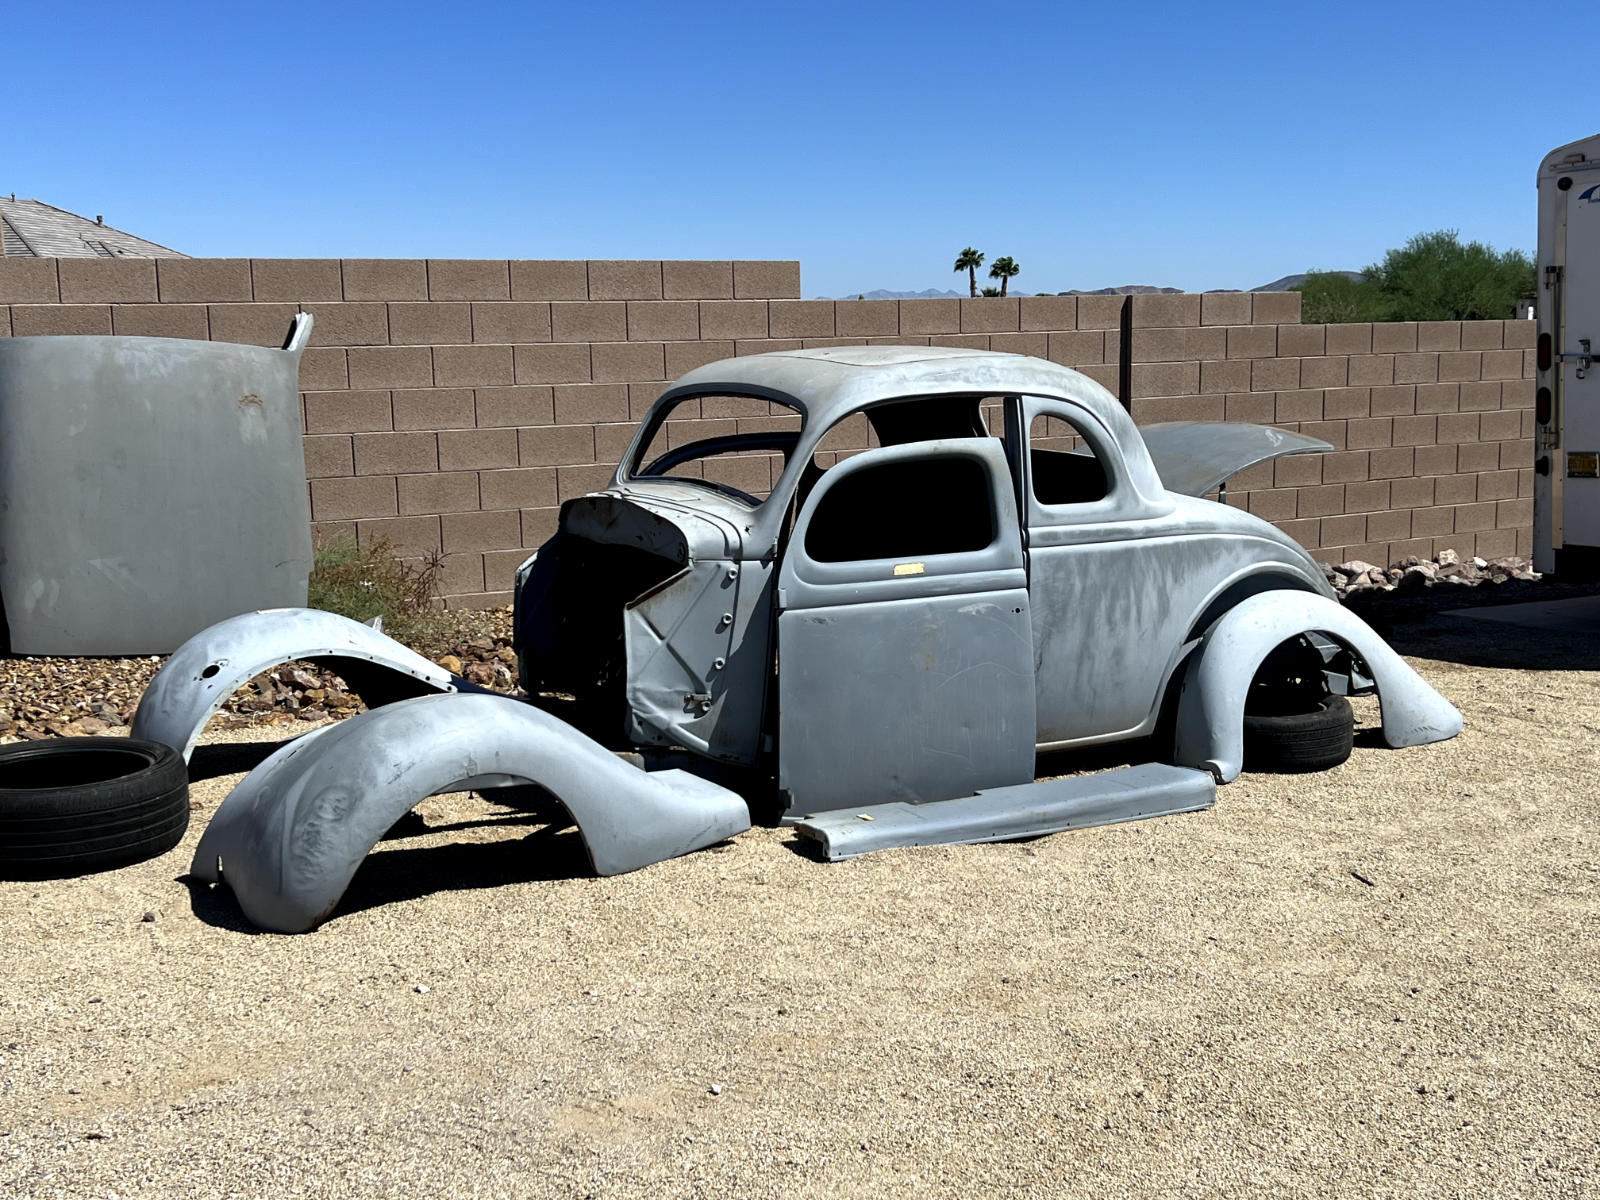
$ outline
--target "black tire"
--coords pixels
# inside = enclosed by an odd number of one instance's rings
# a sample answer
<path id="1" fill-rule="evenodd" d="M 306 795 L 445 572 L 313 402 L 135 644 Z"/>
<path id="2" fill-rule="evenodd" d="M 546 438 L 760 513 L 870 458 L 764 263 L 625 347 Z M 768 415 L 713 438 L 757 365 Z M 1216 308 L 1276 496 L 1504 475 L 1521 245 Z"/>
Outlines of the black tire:
<path id="1" fill-rule="evenodd" d="M 84 737 L 45 740 L 0 747 L 0 879 L 64 878 L 107 870 L 150 859 L 171 849 L 182 839 L 189 821 L 188 770 L 178 751 L 156 742 L 127 738 Z"/>
<path id="2" fill-rule="evenodd" d="M 1354 714 L 1348 700 L 1344 696 L 1325 695 L 1312 711 L 1285 715 L 1244 715 L 1244 770 L 1258 773 L 1301 773 L 1325 770 L 1340 765 L 1349 758 L 1353 750 Z"/>

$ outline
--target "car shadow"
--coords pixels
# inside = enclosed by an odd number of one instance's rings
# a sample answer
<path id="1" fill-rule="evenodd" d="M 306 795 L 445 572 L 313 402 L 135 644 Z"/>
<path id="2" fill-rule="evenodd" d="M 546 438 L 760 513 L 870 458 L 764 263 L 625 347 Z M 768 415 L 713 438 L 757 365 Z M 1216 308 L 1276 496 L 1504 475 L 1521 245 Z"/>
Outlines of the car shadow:
<path id="1" fill-rule="evenodd" d="M 1399 625 L 1386 633 L 1385 641 L 1401 655 L 1485 668 L 1557 671 L 1600 671 L 1600 640 L 1588 634 L 1547 630 L 1439 613 L 1415 622 Z"/>

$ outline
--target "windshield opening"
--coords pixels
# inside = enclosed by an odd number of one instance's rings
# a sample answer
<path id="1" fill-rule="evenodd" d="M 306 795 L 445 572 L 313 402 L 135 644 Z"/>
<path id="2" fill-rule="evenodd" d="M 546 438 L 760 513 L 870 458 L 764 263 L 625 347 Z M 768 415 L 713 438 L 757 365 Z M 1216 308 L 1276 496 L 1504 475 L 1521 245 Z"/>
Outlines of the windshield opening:
<path id="1" fill-rule="evenodd" d="M 659 411 L 628 471 L 630 480 L 666 479 L 693 482 L 757 506 L 767 499 L 799 441 L 804 419 L 792 404 L 760 397 L 721 394 L 686 396 Z"/>

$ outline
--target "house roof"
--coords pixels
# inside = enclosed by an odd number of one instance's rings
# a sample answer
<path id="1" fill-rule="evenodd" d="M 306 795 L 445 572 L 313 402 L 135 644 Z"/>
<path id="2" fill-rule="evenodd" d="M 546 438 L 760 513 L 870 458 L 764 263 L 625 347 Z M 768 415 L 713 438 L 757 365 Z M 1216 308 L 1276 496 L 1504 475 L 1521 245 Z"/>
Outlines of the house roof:
<path id="1" fill-rule="evenodd" d="M 74 258 L 179 258 L 188 256 L 169 248 L 33 199 L 18 199 L 13 195 L 9 198 L 0 195 L 0 253 L 5 257 Z"/>

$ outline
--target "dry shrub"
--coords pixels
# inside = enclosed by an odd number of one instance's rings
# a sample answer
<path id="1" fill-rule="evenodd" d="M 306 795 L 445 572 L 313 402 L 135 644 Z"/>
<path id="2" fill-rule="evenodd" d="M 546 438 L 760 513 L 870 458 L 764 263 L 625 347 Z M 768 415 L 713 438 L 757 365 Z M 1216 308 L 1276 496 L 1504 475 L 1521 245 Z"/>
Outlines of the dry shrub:
<path id="1" fill-rule="evenodd" d="M 309 582 L 308 605 L 366 623 L 381 615 L 383 632 L 409 646 L 437 640 L 443 615 L 436 601 L 440 558 L 434 554 L 423 559 L 420 566 L 401 561 L 388 540 L 380 537 L 362 546 L 349 536 L 330 539 L 314 549 L 314 563 Z"/>

